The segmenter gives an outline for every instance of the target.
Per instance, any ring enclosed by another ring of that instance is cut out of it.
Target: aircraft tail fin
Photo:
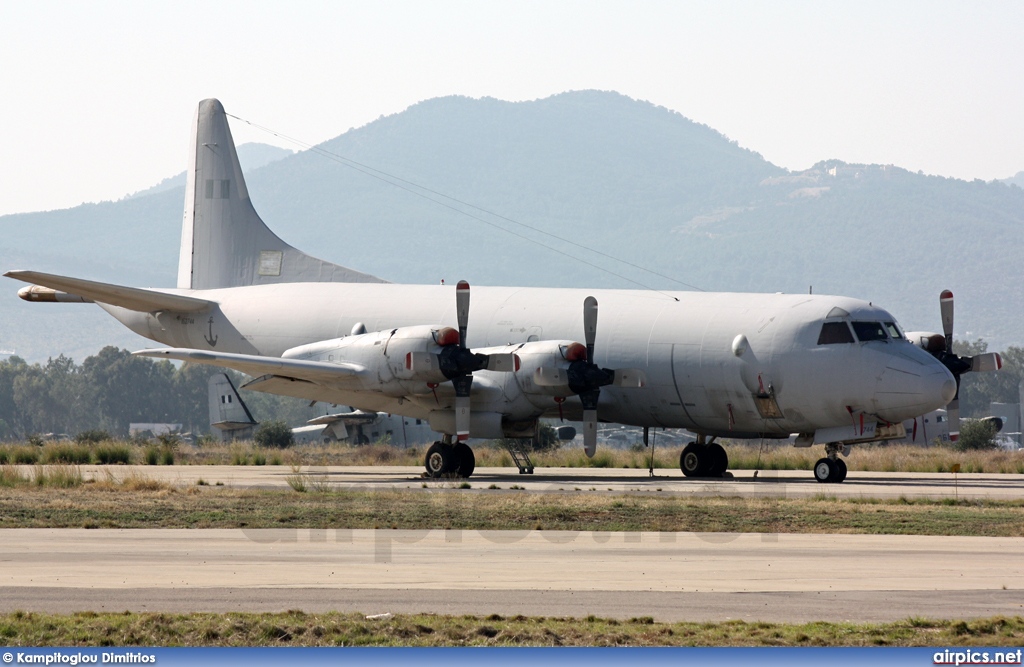
[[[277,283],[304,282],[385,282],[381,279],[309,256],[287,244],[271,231],[260,218],[250,201],[223,106],[216,98],[201,101],[193,124],[177,285],[179,289],[208,289]]]
[[[256,423],[228,376],[223,373],[216,373],[210,377],[208,382],[209,392],[209,403],[210,425],[221,433],[222,439],[232,439],[250,434]]]

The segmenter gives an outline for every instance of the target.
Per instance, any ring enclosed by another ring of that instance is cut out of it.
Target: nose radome
[[[955,378],[944,365],[925,351],[908,345],[897,353],[886,355],[885,367],[878,380],[876,396],[877,411],[880,417],[895,422],[916,417],[946,406],[954,397],[956,390]]]
[[[941,391],[942,404],[945,405],[952,401],[956,393],[956,385],[955,380],[950,373],[950,377],[944,381]]]

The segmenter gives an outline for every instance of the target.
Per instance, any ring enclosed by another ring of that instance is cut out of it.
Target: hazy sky
[[[92,2],[2,2],[0,15],[0,214],[69,207],[85,201],[116,199],[184,170],[192,115],[200,98],[218,97],[232,113],[314,144],[427,98],[453,94],[524,101],[578,88],[612,90],[670,108],[712,127],[782,167],[801,170],[824,158],[894,164],[916,171],[970,179],[1004,178],[1024,169],[1024,37],[1024,2],[855,1],[669,2],[446,1],[388,2]],[[292,145],[234,123],[235,140]]]

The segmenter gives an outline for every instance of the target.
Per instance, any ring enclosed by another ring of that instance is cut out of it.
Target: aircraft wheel
[[[708,460],[708,453],[705,448],[692,441],[682,451],[680,458],[680,467],[684,475],[688,477],[698,477],[705,476]]]
[[[469,478],[472,474],[475,468],[475,456],[473,450],[466,443],[460,442],[454,445],[453,451],[457,465],[455,471],[460,477]]]
[[[717,443],[713,443],[707,446],[706,450],[708,457],[707,475],[711,477],[722,477],[728,468],[728,457],[726,452],[722,446]]]
[[[830,480],[835,483],[840,483],[844,481],[847,475],[847,466],[843,460],[837,458],[833,461],[836,470],[834,479]]]
[[[427,476],[437,478],[452,472],[457,466],[458,461],[453,447],[440,442],[434,442],[427,452],[425,458],[425,464]]]
[[[816,462],[813,469],[815,478],[820,483],[829,483],[834,481],[838,468],[834,460],[827,458],[822,458]]]

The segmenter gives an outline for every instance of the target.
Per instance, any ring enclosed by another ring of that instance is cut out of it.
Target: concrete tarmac
[[[476,614],[618,617],[651,616],[659,620],[888,621],[914,616],[954,618],[1024,614],[1024,538],[847,535],[643,533],[530,531],[280,530],[148,530],[20,529],[0,531],[0,610],[79,611],[181,611],[282,610]]]
[[[810,471],[761,471],[756,478],[750,470],[732,471],[733,478],[717,479],[685,478],[679,470],[656,469],[653,479],[645,469],[579,468],[538,468],[534,475],[519,475],[516,468],[478,468],[469,481],[473,488],[486,489],[493,485],[505,490],[515,485],[532,492],[580,491],[587,492],[637,492],[754,497],[809,497],[823,495],[840,498],[925,498],[1024,499],[1024,475],[996,474],[896,473],[850,471],[846,481],[840,484],[821,484],[814,479]],[[290,466],[81,466],[85,478],[105,479],[108,474],[120,478],[133,474],[181,485],[195,485],[200,479],[211,485],[218,483],[233,487],[288,488],[288,478],[296,474]],[[309,466],[300,470],[332,488],[375,489],[421,489],[454,484],[452,480],[423,479],[423,468],[406,466]]]

